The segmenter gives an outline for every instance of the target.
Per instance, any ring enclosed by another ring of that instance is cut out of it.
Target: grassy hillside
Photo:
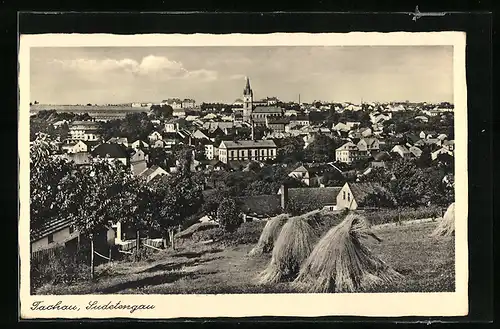
[[[275,293],[298,292],[288,282],[270,286],[260,285],[256,282],[256,275],[265,268],[270,258],[267,254],[257,257],[251,258],[246,255],[258,239],[263,223],[245,223],[236,235],[236,243],[219,243],[208,245],[183,243],[177,251],[167,250],[151,254],[149,259],[136,263],[122,261],[99,266],[96,270],[97,278],[92,282],[84,282],[71,285],[46,285],[37,290],[36,294],[171,294],[185,293],[189,294],[238,293]],[[384,225],[375,228],[377,235],[384,240],[380,243],[367,239],[366,244],[387,263],[404,275],[404,279],[390,286],[383,286],[373,290],[379,292],[421,292],[454,291],[455,282],[454,267],[454,238],[434,239],[429,236],[438,222],[428,222],[406,223],[402,225]],[[202,234],[210,234],[207,230]]]

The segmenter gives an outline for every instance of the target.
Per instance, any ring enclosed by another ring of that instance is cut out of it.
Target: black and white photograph
[[[23,313],[30,317],[143,317],[297,315],[422,315],[467,314],[467,159],[465,69],[465,35],[456,32],[438,33],[374,33],[309,35],[305,34],[108,36],[74,35],[21,36],[20,71],[20,168],[21,214],[19,238],[22,263],[21,288]],[[236,309],[228,311],[218,300]]]

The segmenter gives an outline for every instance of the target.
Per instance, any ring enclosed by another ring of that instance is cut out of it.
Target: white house
[[[133,149],[144,148],[148,148],[149,146],[150,145],[145,142],[140,140],[137,140],[131,144],[131,146]]]
[[[74,153],[89,152],[96,148],[98,146],[99,142],[95,141],[95,142],[86,141],[82,141],[80,140],[70,147],[69,147],[65,150],[69,153]]]
[[[139,174],[140,177],[144,177],[146,180],[146,182],[148,182],[152,180],[154,178],[158,176],[162,176],[165,175],[170,176],[170,174],[162,168],[156,165],[146,169]]]
[[[336,157],[336,161],[347,163],[351,163],[355,161],[366,157],[367,155],[367,151],[365,150],[360,150],[357,145],[351,142],[349,142],[336,149],[335,155]]]
[[[215,156],[214,151],[214,146],[211,144],[205,144],[204,147],[205,156],[208,160],[212,160],[214,157]]]
[[[148,135],[148,139],[150,143],[153,143],[159,140],[161,140],[163,139],[162,135],[158,132],[157,131],[153,131],[152,133]]]
[[[375,138],[362,138],[357,144],[358,149],[361,151],[365,151],[370,152],[375,151],[379,151],[380,147],[379,142],[379,140]]]
[[[441,154],[447,154],[451,156],[455,155],[453,153],[453,152],[444,147],[441,148],[431,153],[431,156],[432,160],[438,159],[436,158]]]
[[[100,139],[101,135],[100,124],[94,121],[75,121],[70,125],[69,130],[69,139],[76,141],[78,140],[91,141],[96,141]]]
[[[403,158],[409,158],[413,155],[412,154],[404,145],[395,145],[391,150],[392,153],[396,153],[400,155]]]

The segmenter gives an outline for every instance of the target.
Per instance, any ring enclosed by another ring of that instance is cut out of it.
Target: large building
[[[69,128],[69,139],[75,141],[80,141],[78,140],[87,141],[98,141],[101,137],[100,123],[93,121],[74,121]]]
[[[276,105],[278,101],[276,97],[269,98],[259,101],[254,101],[253,96],[253,91],[250,86],[249,78],[247,76],[246,80],[246,84],[243,93],[243,122],[252,122],[258,125],[266,125],[266,117],[271,116],[283,116],[284,110]]]
[[[368,152],[365,150],[360,150],[357,145],[351,142],[349,142],[336,149],[336,161],[347,163],[349,164],[353,162],[367,157]]]
[[[238,160],[239,161],[262,161],[272,159],[276,159],[277,153],[277,146],[273,140],[242,140],[238,141],[222,141],[218,148],[219,160],[226,164],[230,161]]]

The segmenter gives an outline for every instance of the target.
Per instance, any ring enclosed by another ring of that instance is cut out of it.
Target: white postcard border
[[[20,36],[19,61],[19,83],[20,93],[19,116],[19,187],[20,209],[19,230],[20,274],[20,313],[22,319],[81,318],[126,318],[163,319],[186,317],[239,317],[262,316],[291,316],[308,317],[338,315],[399,317],[404,316],[462,316],[468,314],[468,257],[467,234],[468,194],[467,157],[467,105],[465,67],[465,52],[466,40],[464,32],[440,32],[410,33],[406,32],[380,33],[353,32],[344,34],[334,33],[311,34],[307,33],[278,33],[257,35],[243,34],[211,35],[207,34],[137,35],[83,34],[58,34],[24,35]],[[452,45],[454,49],[454,73],[456,202],[455,245],[456,292],[450,293],[379,293],[327,294],[241,294],[219,295],[94,295],[62,296],[30,296],[29,263],[30,258],[29,243],[29,155],[30,47],[87,47],[214,46],[315,46],[419,45]],[[154,304],[155,308],[151,310],[138,310],[134,312],[123,310],[111,310],[91,311],[84,309],[90,301],[97,301],[101,304],[121,302],[121,304]],[[78,305],[79,311],[32,311],[31,303],[42,300],[47,304],[57,303]]]

